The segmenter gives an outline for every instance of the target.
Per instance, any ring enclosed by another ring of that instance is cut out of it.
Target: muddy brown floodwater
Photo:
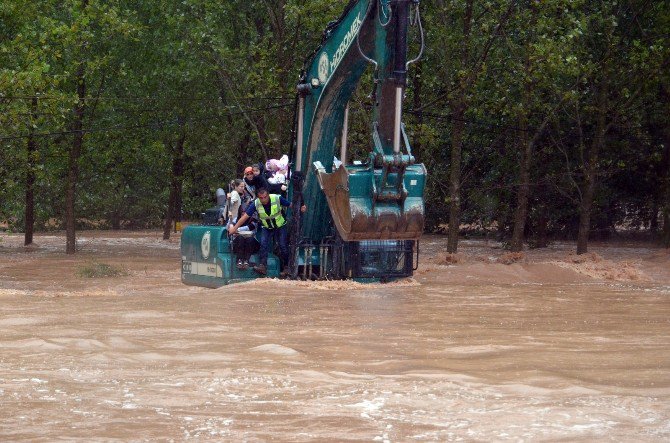
[[[386,285],[345,282],[291,282],[265,279],[215,290],[181,285],[178,238],[164,243],[157,232],[81,232],[78,255],[65,256],[63,235],[37,235],[34,248],[23,248],[21,235],[0,234],[0,441],[106,440],[324,441],[670,441],[670,253],[640,244],[592,245],[590,255],[575,257],[572,244],[555,244],[547,250],[508,255],[495,242],[463,241],[459,255],[446,257],[444,237],[428,236],[422,240],[422,264],[414,278]],[[76,270],[95,261],[122,267],[129,275],[105,278],[81,278]]]

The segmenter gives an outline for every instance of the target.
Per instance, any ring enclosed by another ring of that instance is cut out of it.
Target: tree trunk
[[[522,87],[522,97],[523,105],[519,115],[519,141],[521,148],[521,157],[519,173],[519,185],[517,191],[517,198],[513,231],[510,247],[512,252],[519,252],[523,250],[524,236],[528,211],[528,203],[530,191],[530,172],[532,157],[533,146],[538,134],[534,137],[532,142],[528,134],[528,114],[532,106],[531,102],[534,88],[533,82],[531,76],[532,72],[531,57],[531,43],[530,38],[524,42],[524,79]],[[529,26],[529,31],[531,36],[537,20],[537,8],[531,6],[531,18]]]
[[[37,147],[34,135],[34,125],[37,119],[37,98],[33,97],[31,105],[31,111],[32,115],[30,129],[30,133],[27,142],[27,156],[26,179],[25,210],[25,228],[24,245],[26,246],[33,243],[34,225],[35,221],[34,208],[34,187],[36,180],[35,165],[36,161]]]
[[[453,116],[454,120],[453,124],[452,141],[450,170],[449,193],[450,202],[449,215],[449,221],[447,253],[456,253],[458,245],[458,238],[460,227],[460,201],[461,161],[464,126],[463,118],[465,113],[465,104],[459,103],[454,110]]]
[[[279,84],[283,85],[288,83],[290,72],[289,67],[293,65],[285,63],[290,59],[286,52],[295,52],[292,47],[289,50],[289,45],[286,39],[286,21],[285,16],[286,4],[286,0],[274,0],[270,1],[266,1],[268,13],[269,22],[274,40],[278,43],[276,47],[277,51],[276,55],[277,59],[281,61],[278,66],[279,71],[278,74]]]
[[[584,180],[580,205],[580,215],[577,240],[577,254],[583,254],[588,252],[588,243],[591,221],[591,214],[596,187],[599,155],[601,150],[604,146],[606,127],[606,117],[607,83],[608,79],[604,75],[599,86],[598,92],[598,104],[596,125],[594,138],[589,150],[588,159],[583,167],[584,175]]]
[[[180,223],[182,220],[182,212],[183,204],[182,200],[183,182],[183,158],[181,167],[182,171],[179,176],[180,178],[177,182],[177,187],[175,203],[173,214],[174,219],[173,224],[173,232],[177,234],[177,223]]]
[[[594,172],[592,167],[588,167],[589,170],[586,175],[582,193],[582,199],[580,205],[580,216],[578,228],[577,245],[577,254],[583,254],[588,252],[588,241],[590,230],[590,218],[594,193],[595,193],[595,179],[593,176]]]
[[[167,241],[170,237],[170,233],[174,219],[177,220],[181,211],[181,192],[183,184],[183,179],[184,161],[183,157],[184,151],[185,134],[182,134],[177,141],[173,152],[173,156],[170,187],[170,192],[168,202],[163,234],[163,239]]]
[[[258,113],[255,124],[259,138],[259,147],[261,151],[262,159],[266,160],[271,158],[275,158],[275,152],[269,152],[270,146],[266,143],[269,137],[268,137],[266,129],[266,116],[259,114]],[[279,149],[278,145],[271,148],[275,150]],[[258,162],[258,159],[254,159],[254,163]],[[277,151],[278,154],[281,151]]]
[[[670,248],[670,126],[666,126],[664,130],[664,141],[665,147],[662,160],[661,193],[660,197],[661,203],[661,211],[663,220],[662,243],[666,248]]]
[[[85,79],[85,63],[81,62],[78,66],[76,75],[77,85],[77,94],[79,99],[74,109],[74,119],[72,127],[73,135],[73,140],[68,159],[68,173],[66,189],[66,203],[65,214],[66,236],[66,254],[74,254],[76,251],[76,235],[75,231],[76,221],[75,205],[76,199],[76,189],[79,171],[78,163],[81,155],[83,144],[83,122],[85,107],[86,84]]]
[[[663,221],[663,229],[661,235],[661,242],[666,248],[670,248],[670,125],[666,119],[664,128],[662,128],[663,134],[663,140],[665,146],[661,162],[659,202]],[[663,103],[666,103],[666,109],[670,108],[667,104],[670,103],[670,91],[667,86],[662,84],[660,88],[660,97]]]
[[[121,228],[121,219],[118,213],[115,211],[111,216],[111,221],[110,219],[112,229],[115,230],[120,230]]]
[[[465,125],[464,117],[468,107],[466,99],[466,91],[470,87],[472,79],[458,78],[459,86],[456,97],[452,104],[452,117],[453,125],[451,155],[449,189],[450,206],[449,211],[449,223],[447,253],[456,253],[458,246],[458,238],[460,227],[460,211],[461,163],[462,149]],[[461,67],[466,68],[470,57],[470,46],[473,9],[473,0],[466,1],[463,23],[463,38],[461,44]]]
[[[520,252],[523,248],[524,232],[526,223],[527,215],[528,202],[530,190],[530,172],[532,152],[532,143],[528,140],[527,127],[527,120],[524,114],[520,119],[520,135],[519,139],[522,147],[519,177],[519,186],[517,192],[517,200],[512,238],[511,241],[511,251],[516,252]]]

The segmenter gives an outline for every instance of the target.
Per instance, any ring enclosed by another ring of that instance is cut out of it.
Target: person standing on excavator
[[[244,225],[245,222],[257,212],[261,223],[260,232],[260,261],[253,269],[258,273],[263,275],[267,274],[267,258],[271,248],[271,243],[273,239],[279,244],[280,256],[283,270],[279,276],[286,277],[288,270],[289,253],[287,221],[281,207],[291,207],[291,202],[277,194],[269,194],[266,188],[261,188],[256,191],[257,197],[253,204],[249,205],[246,211],[239,219],[235,225],[231,225],[227,228],[230,234],[236,233],[239,227]],[[302,205],[300,209],[302,213],[306,211],[306,206]]]

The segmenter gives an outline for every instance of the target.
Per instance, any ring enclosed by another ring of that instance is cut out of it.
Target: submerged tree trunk
[[[37,98],[33,97],[31,105],[31,112],[32,116],[29,136],[27,142],[26,188],[25,199],[25,228],[24,245],[26,246],[33,243],[34,225],[35,221],[34,208],[34,187],[36,180],[36,176],[35,167],[37,151],[37,146],[34,135],[34,123],[37,119]]]
[[[164,241],[169,239],[173,221],[178,219],[181,209],[181,193],[183,185],[184,155],[184,144],[186,135],[182,134],[177,141],[173,151],[170,190],[164,227],[163,236]]]
[[[73,139],[68,158],[68,173],[66,189],[65,219],[66,231],[66,254],[74,254],[76,251],[76,232],[75,234],[76,220],[75,206],[76,198],[76,189],[79,172],[79,160],[81,155],[83,144],[83,122],[85,107],[86,84],[85,79],[85,62],[80,62],[77,71],[77,89],[78,101],[74,109],[74,119],[72,127],[73,135]]]

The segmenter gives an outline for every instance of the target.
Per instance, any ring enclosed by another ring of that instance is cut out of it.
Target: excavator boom
[[[341,18],[326,29],[321,45],[307,64],[298,86],[299,106],[294,165],[297,174],[294,191],[300,193],[310,209],[302,218],[297,234],[303,243],[318,244],[334,234],[344,242],[382,240],[418,240],[423,232],[425,211],[423,198],[426,176],[425,166],[416,163],[402,120],[402,102],[407,81],[407,37],[412,7],[419,24],[417,0],[360,0],[350,2]],[[372,125],[368,158],[352,162],[348,159],[346,135],[348,104],[368,66],[374,70]],[[341,157],[341,166],[334,165],[337,154]]]

